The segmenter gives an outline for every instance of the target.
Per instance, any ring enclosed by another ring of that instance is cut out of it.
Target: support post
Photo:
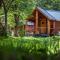
[[[35,18],[36,16],[35,21],[35,34],[38,34],[38,11],[36,9],[36,14]]]
[[[48,20],[46,18],[46,34],[48,34]]]
[[[55,20],[53,23],[54,33],[55,36]]]
[[[50,35],[50,20],[48,20],[47,23],[47,27],[48,33],[46,34]]]

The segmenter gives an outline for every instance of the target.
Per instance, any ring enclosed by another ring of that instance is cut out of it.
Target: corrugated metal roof
[[[60,11],[52,10],[46,10],[39,7],[37,7],[40,12],[49,19],[52,20],[60,21]]]
[[[57,20],[60,21],[60,11],[51,10],[47,10],[47,12]]]

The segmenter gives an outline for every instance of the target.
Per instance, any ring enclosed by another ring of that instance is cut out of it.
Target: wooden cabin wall
[[[34,10],[38,12],[38,15],[37,18],[38,16],[37,20],[36,19],[36,13],[37,12],[33,13],[34,17],[34,21],[35,20],[37,21],[38,19],[38,22],[37,25],[38,23],[37,28],[35,25],[35,32],[38,31],[36,32],[47,34],[45,33],[50,34],[50,22],[40,11],[36,10]],[[36,21],[35,23],[36,26]],[[39,30],[36,30],[37,29]]]
[[[46,27],[47,29],[46,24],[46,19],[42,18],[41,23],[41,33],[46,33]]]
[[[55,31],[56,33],[60,32],[60,21],[56,21],[55,24]]]
[[[57,31],[60,31],[60,27],[59,26],[60,26],[60,22],[54,22],[53,20],[49,20],[49,19],[47,19],[47,17],[42,14],[39,10],[34,10],[34,12],[32,13],[33,17],[31,17],[28,20],[34,21],[34,31],[33,31],[35,34],[38,34],[38,33],[49,34],[49,35],[52,34],[52,31],[53,33],[56,33],[53,31],[56,28],[56,30],[55,30],[57,32]],[[31,28],[29,28],[26,25],[27,31],[28,29],[31,31],[32,31]],[[57,27],[57,28],[56,27]]]
[[[46,34],[47,32],[47,20],[45,16],[40,12],[38,11],[39,12],[39,16],[38,27],[40,27],[40,33],[42,33]]]
[[[52,34],[58,34],[56,33],[60,32],[60,22],[58,21],[48,20],[48,35],[49,33]]]
[[[54,23],[51,19],[50,22],[50,34],[54,34]]]

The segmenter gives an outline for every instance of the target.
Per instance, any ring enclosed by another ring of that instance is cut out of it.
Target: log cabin
[[[51,35],[58,34],[60,31],[60,11],[52,10],[46,10],[39,7],[38,7],[34,10],[33,10],[32,14],[29,18],[28,16],[25,27],[26,34],[44,34]]]

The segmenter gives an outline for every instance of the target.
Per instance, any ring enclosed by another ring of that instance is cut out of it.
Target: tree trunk
[[[2,0],[3,8],[4,9],[5,21],[4,32],[4,36],[7,36],[7,13],[8,11],[5,5],[4,0]]]
[[[18,27],[19,22],[19,18],[16,13],[15,15],[14,13],[15,24],[16,22],[15,29],[15,36],[18,36],[18,32],[19,28]]]
[[[7,10],[4,10],[5,16],[5,36],[7,36]]]

